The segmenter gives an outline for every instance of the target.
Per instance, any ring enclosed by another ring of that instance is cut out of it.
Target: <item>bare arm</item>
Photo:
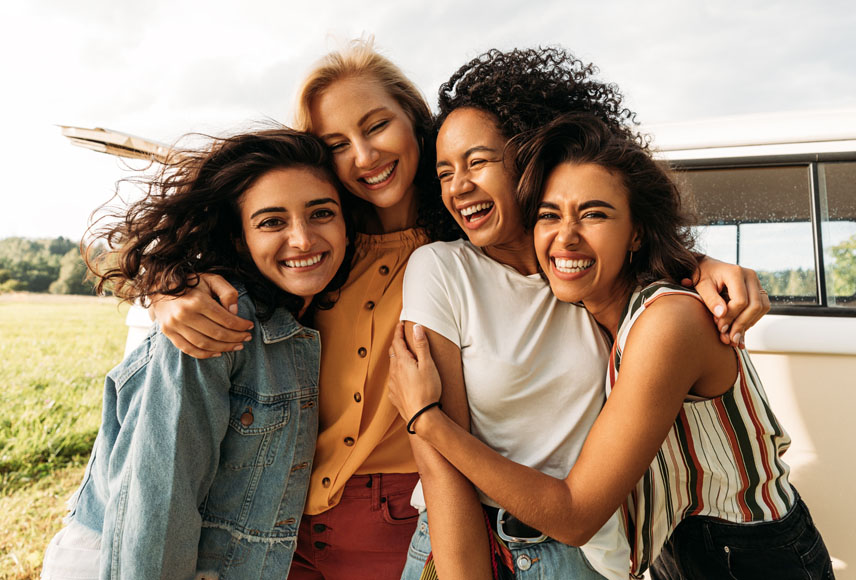
[[[244,341],[249,340],[250,335],[247,331],[253,327],[252,322],[236,316],[238,295],[237,291],[221,276],[213,274],[202,274],[198,285],[179,297],[161,296],[154,300],[151,309],[165,336],[180,350],[186,354],[201,359],[219,356],[223,352],[240,350]]]
[[[481,443],[447,418],[443,412],[431,410],[416,420],[415,429],[419,437],[430,443],[476,485],[524,522],[565,543],[579,545],[588,541],[618,507],[649,465],[676,418],[686,394],[691,390],[708,397],[726,391],[736,377],[736,363],[732,349],[721,344],[707,313],[693,297],[662,297],[637,321],[627,341],[618,382],[587,438],[580,456],[566,479],[558,479],[508,460]],[[439,380],[431,371],[424,344],[414,343],[416,358],[408,354],[402,342],[395,341],[396,357],[402,360],[401,381],[408,384],[397,393],[402,396],[396,403],[403,414],[409,413],[438,387]]]
[[[480,502],[473,486],[467,479],[428,443],[412,435],[411,445],[422,481],[429,520],[432,550],[438,577],[445,579],[491,578],[488,540]],[[429,351],[437,362],[437,370],[445,385],[442,394],[438,392],[434,401],[441,400],[447,417],[465,429],[469,429],[469,413],[464,385],[460,351],[456,344],[428,329],[419,339],[428,343]],[[405,323],[407,339],[414,345],[413,323]],[[390,382],[394,381],[395,358],[391,360]],[[402,339],[402,328],[400,324],[396,335]]]
[[[763,289],[755,271],[708,257],[703,257],[694,276],[695,288],[710,311],[714,314],[717,327],[720,331],[720,340],[725,344],[730,344],[737,347],[744,347],[745,334],[746,330],[756,324],[760,318],[770,310],[770,301]],[[719,293],[726,289],[729,298],[727,302]],[[684,285],[690,286],[692,282],[686,279]]]

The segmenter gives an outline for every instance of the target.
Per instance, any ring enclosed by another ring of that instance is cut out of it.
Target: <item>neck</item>
[[[613,339],[615,339],[622,314],[635,286],[628,281],[618,282],[608,291],[599,296],[594,296],[583,300],[584,306],[600,325],[608,331]]]
[[[522,234],[520,237],[505,243],[488,246],[482,248],[486,255],[499,263],[512,267],[520,273],[527,276],[538,273],[538,264],[532,237],[531,232]]]

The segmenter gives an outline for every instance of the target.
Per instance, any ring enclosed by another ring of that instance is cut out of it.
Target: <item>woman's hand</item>
[[[439,374],[430,353],[430,347],[423,327],[419,325],[413,326],[413,353],[409,349],[405,339],[403,323],[399,322],[396,329],[394,339],[389,351],[390,363],[388,382],[389,397],[405,421],[409,420],[415,413],[429,404],[439,401],[442,393],[442,386]]]
[[[720,332],[720,339],[723,343],[742,348],[744,347],[745,331],[756,323],[765,314],[771,309],[768,295],[763,289],[755,271],[708,257],[703,257],[695,274],[695,288],[707,307],[714,315],[716,325]],[[686,278],[682,285],[689,287],[694,284]],[[720,295],[723,290],[727,290],[728,302]]]
[[[151,308],[165,336],[179,349],[186,354],[201,359],[220,356],[222,352],[241,350],[245,341],[252,337],[247,331],[253,327],[253,323],[237,316],[238,292],[222,276],[211,274],[202,274],[197,285],[178,297],[161,296],[153,300]]]

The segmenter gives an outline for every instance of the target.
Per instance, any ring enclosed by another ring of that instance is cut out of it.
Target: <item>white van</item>
[[[792,469],[792,480],[810,508],[829,549],[838,579],[856,579],[856,495],[849,486],[856,480],[856,462],[852,461],[856,440],[856,110],[847,110],[714,119],[700,122],[648,126],[643,129],[652,136],[654,151],[677,170],[677,176],[699,216],[698,241],[705,254],[756,270],[772,301],[772,312],[747,333],[746,341],[773,407],[794,442],[784,458]]]

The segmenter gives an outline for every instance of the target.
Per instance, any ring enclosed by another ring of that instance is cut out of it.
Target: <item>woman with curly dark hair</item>
[[[524,225],[514,197],[516,173],[505,157],[506,144],[514,135],[535,129],[565,111],[584,111],[595,115],[624,138],[643,144],[630,125],[634,115],[622,106],[622,97],[615,86],[596,80],[596,69],[558,48],[486,52],[460,69],[441,87],[436,166],[444,202],[469,240],[427,245],[413,253],[405,276],[402,318],[409,330],[426,334],[444,386],[442,402],[445,412],[484,443],[510,459],[556,477],[569,471],[603,402],[602,375],[608,348],[594,320],[579,306],[557,302],[539,275],[530,232]],[[414,493],[414,506],[427,509],[411,544],[404,579],[419,578],[427,556],[441,578],[486,577],[489,570],[502,569],[502,556],[490,561],[489,555],[505,551],[484,528],[482,509],[501,540],[506,540],[519,577],[627,578],[629,550],[616,514],[580,549],[550,539],[507,514],[490,496],[476,490],[433,449],[411,438],[423,485]],[[573,360],[557,355],[555,344],[572,344]],[[711,308],[723,303],[716,295]]]
[[[253,339],[245,349],[201,361],[184,355],[156,328],[106,377],[102,422],[82,484],[70,504],[69,524],[49,543],[42,572],[43,580],[115,578],[131,579],[215,577],[280,578],[287,573],[295,550],[297,532],[308,490],[318,422],[319,334],[299,321],[310,321],[317,307],[329,306],[347,277],[353,252],[349,210],[325,145],[314,136],[282,128],[215,140],[208,149],[178,153],[154,180],[147,182],[147,195],[113,217],[91,242],[115,248],[88,262],[102,290],[108,288],[121,298],[135,300],[180,293],[203,272],[219,272],[237,287],[237,312],[254,323]]]
[[[586,545],[620,509],[632,548],[632,574],[639,579],[650,565],[652,579],[707,578],[833,578],[829,554],[805,504],[788,480],[789,467],[781,459],[791,442],[773,413],[746,350],[723,344],[698,294],[678,284],[697,267],[689,225],[677,186],[644,148],[613,131],[600,119],[584,113],[567,115],[546,126],[517,150],[517,169],[522,175],[517,192],[526,225],[533,230],[535,255],[552,291],[564,305],[582,304],[614,342],[606,374],[607,400],[569,471],[540,469],[495,448],[475,430],[470,435],[434,405],[446,388],[442,360],[432,365],[433,344],[418,335],[412,343],[415,357],[408,351],[401,334],[394,344],[390,390],[403,417],[411,419],[411,431],[469,478],[485,495],[515,514],[511,519],[569,545]],[[571,373],[580,367],[576,340],[552,345],[554,358],[574,357]],[[542,578],[577,577],[547,572],[539,551],[527,553],[529,568],[542,568]],[[542,407],[536,418],[554,428],[550,410]]]

